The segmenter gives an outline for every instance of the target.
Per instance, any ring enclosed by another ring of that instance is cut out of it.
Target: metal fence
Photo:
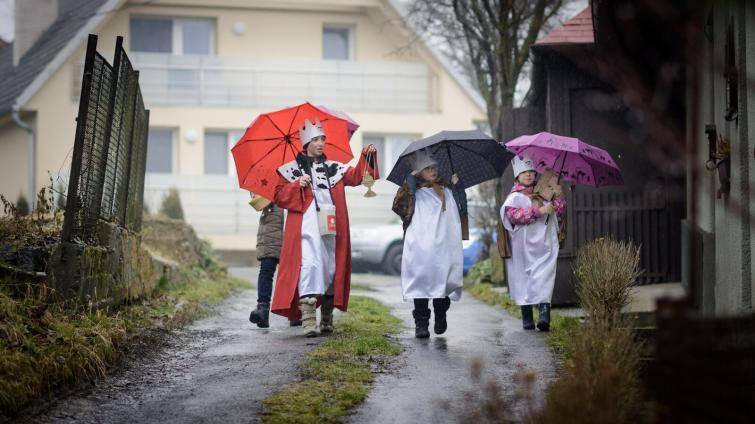
[[[149,111],[145,109],[138,80],[140,74],[134,70],[123,46],[123,37],[117,37],[114,58],[112,66],[96,49],[98,36],[89,35],[82,81],[80,100],[62,238],[64,242],[78,241],[91,242],[95,241],[98,220],[103,220],[134,231],[141,230],[144,181],[146,160]]]

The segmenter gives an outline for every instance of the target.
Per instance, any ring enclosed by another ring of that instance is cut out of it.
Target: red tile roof
[[[589,6],[559,27],[553,30],[540,39],[535,42],[536,45],[575,44],[594,44],[594,34],[591,7]]]

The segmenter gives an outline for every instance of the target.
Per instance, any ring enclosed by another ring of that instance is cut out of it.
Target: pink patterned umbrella
[[[504,145],[513,153],[520,156],[527,156],[534,161],[537,170],[541,173],[547,169],[551,169],[558,173],[561,179],[584,185],[595,187],[624,184],[620,171],[616,163],[606,151],[597,147],[590,145],[576,138],[557,135],[546,132],[541,132],[533,135],[524,135],[508,142]]]

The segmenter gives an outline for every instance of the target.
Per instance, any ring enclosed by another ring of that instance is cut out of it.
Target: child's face
[[[535,171],[525,171],[520,174],[517,178],[520,184],[527,186],[531,185],[535,180],[536,175]]]
[[[420,175],[424,180],[429,181],[434,181],[437,179],[438,175],[438,169],[436,165],[432,165],[423,169],[420,173]]]

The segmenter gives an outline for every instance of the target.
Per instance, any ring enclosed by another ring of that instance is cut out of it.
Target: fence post
[[[71,167],[68,184],[63,227],[61,235],[62,242],[66,243],[71,241],[72,229],[77,211],[82,206],[79,201],[78,197],[79,195],[78,191],[82,164],[84,145],[84,139],[87,122],[87,113],[89,105],[92,77],[98,37],[93,34],[89,34],[88,39],[81,89],[78,114],[76,119],[77,123]]]
[[[130,132],[126,138],[128,145],[125,163],[126,167],[124,182],[125,180],[125,188],[122,193],[123,198],[121,202],[122,210],[119,217],[121,224],[124,228],[128,228],[127,216],[129,197],[129,193],[131,186],[132,157],[135,143],[134,137],[139,114],[137,113],[138,99],[136,93],[139,87],[138,83],[139,75],[139,71],[133,71],[133,83],[128,89],[133,92],[132,111],[132,116]]]

